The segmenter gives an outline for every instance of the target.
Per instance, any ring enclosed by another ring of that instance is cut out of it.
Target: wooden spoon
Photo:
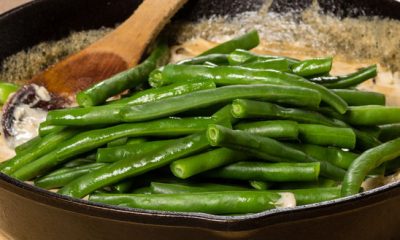
[[[13,128],[13,123],[19,116],[15,115],[17,105],[25,104],[32,108],[38,108],[46,110],[68,106],[75,102],[75,94],[80,91],[96,83],[137,64],[140,60],[146,48],[149,44],[155,38],[170,19],[188,0],[144,0],[135,13],[116,29],[112,32],[80,52],[71,56],[40,73],[28,81],[28,85],[25,86],[10,99],[3,109],[2,129],[3,133],[6,138],[15,135]]]
[[[43,72],[32,78],[28,83],[34,83],[45,87],[50,92],[57,95],[69,97],[75,93],[130,67],[136,65],[140,60],[143,53],[148,45],[158,34],[170,19],[187,0],[144,0],[134,14],[115,30],[101,39],[80,52],[69,57]]]

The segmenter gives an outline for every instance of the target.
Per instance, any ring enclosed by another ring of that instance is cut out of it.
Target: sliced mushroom
[[[35,84],[30,84],[23,87],[13,95],[9,99],[4,107],[1,122],[2,133],[9,146],[13,148],[37,136],[39,124],[45,120],[48,111],[54,109],[62,108],[68,105],[63,98],[53,96],[47,91],[45,87],[39,86]]]

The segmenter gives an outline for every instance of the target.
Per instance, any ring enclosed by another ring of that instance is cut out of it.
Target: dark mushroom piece
[[[29,140],[37,135],[38,124],[46,119],[47,111],[54,109],[62,108],[71,104],[65,100],[49,93],[46,88],[35,84],[30,84],[24,86],[12,96],[9,99],[3,108],[3,116],[1,120],[1,127],[2,133],[9,146],[13,148]]]

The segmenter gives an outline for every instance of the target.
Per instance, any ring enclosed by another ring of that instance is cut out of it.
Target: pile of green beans
[[[249,51],[259,44],[259,35],[254,30],[215,47],[198,56],[165,66],[168,49],[165,43],[158,43],[148,58],[138,66],[121,73],[78,94],[77,99],[80,107],[50,111],[45,122],[40,125],[39,136],[18,147],[16,156],[0,165],[1,172],[23,181],[32,181],[36,186],[47,189],[58,189],[58,193],[77,198],[89,197],[90,201],[134,208],[169,211],[198,212],[213,214],[249,214],[276,208],[316,203],[360,193],[363,180],[373,175],[387,175],[400,166],[400,108],[385,106],[385,95],[377,93],[354,90],[354,86],[377,75],[376,66],[371,66],[345,76],[329,76],[333,60],[329,57],[300,60],[288,57],[256,54]],[[106,100],[127,90],[118,100]],[[144,90],[134,90],[141,84]]]

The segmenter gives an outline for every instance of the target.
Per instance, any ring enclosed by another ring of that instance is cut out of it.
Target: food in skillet
[[[256,30],[243,35],[221,44],[194,58],[163,66],[168,60],[168,47],[163,43],[157,43],[148,58],[139,65],[91,87],[76,96],[80,107],[50,111],[39,129],[40,136],[18,147],[16,156],[0,165],[2,172],[23,181],[33,180],[36,185],[48,189],[59,189],[59,193],[73,197],[82,198],[88,196],[91,201],[136,208],[218,214],[240,214],[253,213],[279,207],[291,207],[329,200],[358,193],[365,178],[392,173],[399,166],[400,146],[399,130],[400,108],[385,106],[385,96],[378,93],[360,91],[352,88],[376,75],[376,66],[371,66],[345,76],[329,76],[333,58],[299,60],[287,57],[255,54],[249,51],[260,43]],[[117,94],[123,94],[120,100],[106,101]],[[124,92],[140,86],[145,90]]]

